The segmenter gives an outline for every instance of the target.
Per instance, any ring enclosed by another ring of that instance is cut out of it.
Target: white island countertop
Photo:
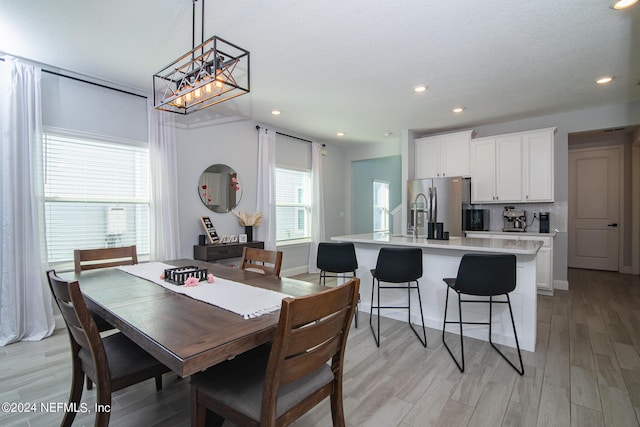
[[[419,247],[426,249],[442,249],[483,252],[490,253],[505,253],[529,255],[536,254],[542,245],[543,241],[529,240],[490,239],[459,237],[452,237],[448,240],[433,240],[422,237],[417,238],[407,235],[397,235],[389,233],[364,233],[360,234],[332,237],[332,240],[346,242],[388,245],[388,246]]]
[[[370,271],[376,268],[379,252],[382,247],[419,247],[422,252],[423,274],[419,281],[422,297],[420,302],[412,298],[411,322],[416,325],[421,325],[422,321],[418,313],[423,312],[426,326],[442,330],[447,288],[442,278],[456,277],[461,259],[467,253],[504,254],[516,255],[517,275],[516,289],[509,294],[513,307],[513,314],[521,348],[527,351],[535,351],[537,320],[537,295],[536,276],[538,252],[544,242],[540,240],[453,237],[448,240],[428,240],[424,237],[416,238],[409,235],[398,235],[387,233],[365,233],[333,237],[331,240],[354,243],[358,262],[357,276],[360,280],[360,292],[362,299],[359,309],[373,314],[371,310],[372,301],[374,296]],[[515,348],[515,339],[511,327],[511,316],[505,304],[498,304],[502,307],[494,307],[492,317],[495,324],[492,331],[492,341]],[[467,321],[487,321],[488,309],[482,304],[465,304],[464,310]],[[463,335],[483,340],[488,340],[488,328],[480,325],[465,325]],[[402,307],[407,305],[406,293],[388,293],[383,296],[385,305]],[[407,313],[400,310],[381,310],[381,316],[386,316],[407,322]],[[454,304],[449,308],[451,319],[457,318],[458,307]],[[456,327],[448,327],[447,332],[459,333]]]

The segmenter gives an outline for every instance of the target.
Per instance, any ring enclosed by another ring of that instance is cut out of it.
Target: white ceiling
[[[350,143],[381,143],[397,138],[402,129],[434,132],[615,103],[640,101],[640,5],[623,12],[609,8],[613,0],[473,0],[461,1],[405,0],[398,2],[383,0],[208,0],[205,4],[205,39],[215,34],[251,51],[251,93],[186,117],[195,122],[230,113],[326,141]],[[0,0],[0,51],[129,87],[150,94],[153,74],[191,49],[192,0]],[[597,86],[593,80],[602,75],[615,75],[615,80],[608,86]],[[412,87],[423,83],[430,88],[420,95],[413,92]],[[461,115],[450,112],[454,106],[466,107]],[[283,111],[280,116],[270,115],[273,108]],[[347,132],[341,139],[336,136],[337,131]]]

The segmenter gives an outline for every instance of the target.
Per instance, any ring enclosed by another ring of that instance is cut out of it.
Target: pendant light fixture
[[[193,0],[192,37],[192,50],[165,67],[153,76],[154,108],[181,114],[188,114],[250,92],[249,78],[250,76],[249,51],[216,36],[204,41],[204,0]],[[201,1],[201,44],[195,47],[195,25],[196,1]]]

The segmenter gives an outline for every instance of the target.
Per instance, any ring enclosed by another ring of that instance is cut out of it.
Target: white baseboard
[[[302,274],[307,274],[308,272],[308,266],[299,266],[297,267],[291,268],[284,270],[281,271],[281,276],[284,277],[289,277]]]
[[[66,327],[65,322],[61,314],[55,314],[54,316],[54,320],[55,324],[54,329],[62,329]]]
[[[554,289],[563,290],[569,290],[569,285],[568,281],[564,280],[554,280]]]

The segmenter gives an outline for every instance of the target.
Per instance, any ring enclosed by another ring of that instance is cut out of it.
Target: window
[[[309,239],[311,236],[311,205],[310,182],[310,172],[291,169],[280,168],[276,168],[275,178],[276,184],[276,242],[282,242],[303,239]]]
[[[131,145],[125,143],[91,140],[81,137],[44,134],[45,219],[48,262],[57,268],[68,267],[73,260],[73,249],[136,245],[139,255],[149,254],[149,163],[148,148]]]
[[[389,232],[389,183],[383,181],[373,180],[373,232]]]

